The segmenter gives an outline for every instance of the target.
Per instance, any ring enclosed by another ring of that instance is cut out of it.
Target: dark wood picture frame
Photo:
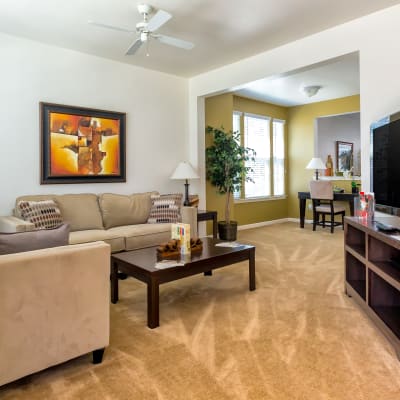
[[[350,142],[336,141],[336,170],[340,172],[348,171],[352,168],[353,164],[353,143]]]
[[[41,161],[41,184],[88,183],[95,183],[126,182],[126,113],[117,112],[40,102]]]

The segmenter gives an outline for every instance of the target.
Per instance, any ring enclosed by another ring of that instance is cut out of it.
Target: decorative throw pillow
[[[178,193],[177,194],[159,195],[151,195],[152,204],[148,220],[146,221],[149,223],[175,223],[180,221],[180,210],[182,202],[182,194]]]
[[[48,200],[44,201],[22,201],[18,202],[17,207],[17,213],[21,218],[34,224],[37,230],[44,229],[50,229],[55,228],[61,225],[63,221],[60,211],[56,204],[53,200]]]
[[[41,230],[16,233],[0,234],[0,255],[10,254],[53,247],[68,245],[69,237],[69,224],[63,224],[56,229]]]

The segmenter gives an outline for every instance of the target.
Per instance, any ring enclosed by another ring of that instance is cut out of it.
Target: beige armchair
[[[1,295],[0,310],[0,385],[93,351],[93,363],[101,362],[104,349],[109,343],[109,304],[110,246],[102,241],[83,244],[63,246],[0,256],[0,291]]]

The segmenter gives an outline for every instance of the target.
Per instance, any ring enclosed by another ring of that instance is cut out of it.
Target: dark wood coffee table
[[[111,301],[115,304],[118,300],[118,271],[133,277],[147,284],[147,316],[149,328],[155,328],[159,326],[159,284],[173,281],[197,274],[203,273],[232,264],[247,260],[249,261],[249,291],[255,290],[256,286],[255,281],[255,247],[250,245],[243,245],[234,248],[224,247],[218,247],[214,245],[222,240],[210,238],[203,238],[203,248],[201,251],[193,252],[188,260],[182,260],[186,265],[163,269],[158,269],[154,267],[158,260],[157,257],[156,247],[149,248],[119,253],[111,255]],[[180,257],[176,258],[181,261]]]

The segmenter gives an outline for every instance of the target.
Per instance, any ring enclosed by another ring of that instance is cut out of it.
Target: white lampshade
[[[306,169],[326,169],[326,166],[323,161],[319,158],[312,158],[311,160],[306,167]]]
[[[170,179],[178,180],[182,179],[186,180],[189,179],[195,179],[199,178],[199,177],[197,173],[194,169],[189,162],[180,162],[179,164],[171,176]]]

